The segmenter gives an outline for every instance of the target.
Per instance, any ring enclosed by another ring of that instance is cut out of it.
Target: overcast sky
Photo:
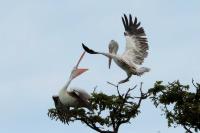
[[[47,117],[48,109],[54,107],[51,96],[57,94],[68,78],[70,72],[83,50],[80,44],[83,42],[90,47],[100,51],[108,51],[107,45],[111,39],[116,40],[120,45],[119,53],[121,54],[125,47],[125,40],[123,34],[123,26],[121,20],[123,13],[130,14],[137,16],[145,30],[148,38],[150,48],[148,57],[143,65],[152,69],[142,77],[132,77],[129,83],[126,83],[120,86],[121,92],[126,91],[126,89],[144,81],[144,91],[147,91],[158,80],[162,80],[166,83],[179,79],[183,84],[191,84],[192,77],[196,82],[200,82],[200,65],[199,61],[200,51],[200,0],[189,1],[177,0],[166,1],[156,0],[125,0],[121,1],[112,0],[108,1],[86,0],[82,1],[56,0],[0,0],[0,88],[1,99],[0,106],[0,131],[3,133],[37,133],[44,132],[53,133],[80,132],[85,133],[94,132],[86,126],[78,122],[73,123],[68,126],[59,122],[53,121]],[[113,63],[111,70],[108,70],[107,58],[97,55],[93,56],[87,54],[79,66],[91,69],[72,82],[71,86],[78,86],[83,88],[90,93],[96,85],[98,90],[108,94],[112,94],[117,91],[105,82],[110,81],[116,83],[120,80],[125,78],[126,74]],[[120,127],[120,133],[159,133],[184,133],[183,127],[172,128],[168,128],[166,118],[162,116],[160,111],[153,106],[149,99],[142,103],[141,112],[137,118],[132,120],[133,123]]]

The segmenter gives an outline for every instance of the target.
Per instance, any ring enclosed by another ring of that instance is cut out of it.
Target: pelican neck
[[[69,79],[67,83],[65,85],[63,89],[66,90],[67,90],[72,80],[73,79]]]

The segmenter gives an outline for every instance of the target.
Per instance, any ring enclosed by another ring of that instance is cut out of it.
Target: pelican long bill
[[[112,59],[113,58],[109,57],[108,65],[109,69],[110,69],[112,61]]]
[[[87,71],[89,69],[83,68],[78,68],[74,71],[74,75],[73,79],[79,76],[83,73]]]
[[[85,54],[85,50],[81,55],[77,63],[74,68],[73,67],[72,73],[70,77],[73,79],[77,77],[88,70],[87,68],[78,68],[80,63],[83,58]]]

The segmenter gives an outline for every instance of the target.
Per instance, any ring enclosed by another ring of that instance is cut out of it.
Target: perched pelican
[[[68,81],[64,87],[60,90],[59,95],[59,99],[62,104],[68,107],[85,107],[91,110],[91,106],[88,100],[89,100],[90,96],[88,93],[81,89],[75,87],[71,87],[69,91],[68,89],[69,85],[73,79],[80,75],[89,69],[86,69],[78,68],[78,66],[83,57],[85,53],[85,51],[81,56],[77,64],[72,70]]]
[[[109,46],[109,53],[99,52],[93,51],[95,50],[90,49],[83,44],[82,45],[85,51],[91,54],[101,54],[109,58],[109,67],[110,69],[112,59],[113,59],[115,63],[127,73],[127,78],[118,82],[119,84],[127,82],[132,75],[134,75],[141,76],[143,73],[151,71],[149,70],[151,69],[144,67],[142,67],[138,68],[137,65],[141,65],[148,54],[147,50],[149,49],[147,40],[146,35],[144,31],[143,27],[140,27],[140,22],[137,22],[137,20],[136,16],[133,23],[132,17],[133,16],[129,15],[129,21],[128,18],[124,13],[124,17],[122,17],[122,21],[125,29],[124,35],[126,39],[126,47],[124,52],[122,55],[118,55],[117,53],[118,49],[118,44],[116,41],[112,40],[110,41]]]

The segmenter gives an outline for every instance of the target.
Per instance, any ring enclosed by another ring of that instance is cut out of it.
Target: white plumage
[[[84,72],[88,70],[89,69],[82,69],[78,68],[78,66],[83,57],[85,53],[85,51],[80,58],[77,64],[73,69],[70,76],[68,81],[64,87],[59,91],[59,99],[63,105],[70,107],[85,107],[91,110],[91,104],[89,103],[90,95],[85,91],[84,90],[77,87],[71,87],[69,90],[69,86],[72,80]]]
[[[61,89],[59,93],[59,98],[62,104],[66,106],[73,107],[82,107],[80,106],[86,107],[90,109],[90,108],[89,104],[90,105],[88,100],[90,99],[90,95],[85,91],[82,89],[75,87],[70,87],[70,88],[67,92],[66,89]]]
[[[95,50],[90,49],[83,44],[84,45],[82,45],[85,51],[91,54],[101,54],[109,58],[109,69],[111,65],[111,60],[113,59],[115,63],[127,73],[127,78],[123,80],[121,80],[118,84],[127,82],[132,75],[135,75],[140,76],[146,72],[148,72],[151,70],[148,68],[144,67],[138,68],[138,65],[140,65],[144,62],[144,58],[146,58],[148,54],[147,50],[149,49],[147,40],[146,35],[144,31],[143,27],[140,27],[140,21],[138,24],[136,16],[133,23],[132,17],[133,16],[129,15],[129,21],[126,15],[124,13],[124,17],[122,17],[122,21],[125,29],[124,36],[125,34],[126,44],[126,45],[124,53],[122,55],[118,55],[117,53],[118,49],[118,44],[116,41],[112,40],[110,41],[109,46],[109,53],[99,52],[93,51]]]

